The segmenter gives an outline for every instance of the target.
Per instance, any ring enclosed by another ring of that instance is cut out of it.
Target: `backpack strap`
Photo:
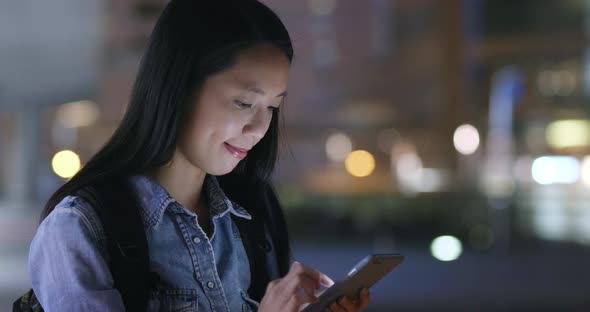
[[[41,306],[32,288],[26,293],[20,297],[13,303],[13,307],[12,312],[42,312],[45,310]]]
[[[260,302],[265,293],[267,285],[270,281],[270,278],[267,266],[267,254],[272,251],[271,245],[266,238],[264,227],[265,223],[261,214],[253,214],[251,221],[232,215],[232,218],[238,229],[245,249],[248,257],[250,269],[251,282],[248,291],[249,296],[254,300]]]
[[[270,185],[267,185],[265,192],[265,202],[268,209],[267,225],[270,233],[274,248],[274,253],[277,262],[279,274],[282,277],[288,274],[291,264],[292,258],[287,223],[278,198],[277,197],[275,192]]]
[[[155,286],[157,275],[149,271],[149,256],[144,226],[139,211],[139,207],[128,184],[120,178],[112,181],[101,182],[79,189],[76,194],[91,204],[99,217],[103,226],[107,240],[107,249],[111,261],[110,268],[114,281],[114,285],[121,294],[126,311],[146,311],[148,299],[148,291]]]

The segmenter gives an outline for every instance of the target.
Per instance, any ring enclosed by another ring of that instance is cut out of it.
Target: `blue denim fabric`
[[[250,284],[249,262],[238,230],[229,214],[248,219],[252,219],[246,210],[226,197],[214,176],[207,175],[204,185],[207,195],[213,226],[211,238],[206,235],[197,222],[197,215],[176,202],[161,185],[145,176],[135,176],[130,179],[139,201],[148,242],[151,270],[159,274],[161,280],[157,288],[149,294],[148,311],[256,311],[259,304],[248,297],[247,290]],[[88,203],[75,196],[68,196],[62,200],[39,227],[30,247],[29,270],[33,288],[45,311],[124,311],[120,294],[113,286],[113,280],[109,268],[109,259],[103,230],[98,217]],[[270,256],[269,269],[273,279],[277,277],[276,257]]]

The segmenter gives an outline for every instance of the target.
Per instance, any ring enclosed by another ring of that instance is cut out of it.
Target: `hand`
[[[345,296],[340,297],[340,298],[329,305],[326,309],[326,311],[331,312],[355,312],[360,311],[366,308],[370,301],[370,296],[368,288],[364,288],[360,293],[358,300],[353,300]]]
[[[307,303],[314,303],[318,301],[317,297],[313,291],[320,289],[322,284],[328,287],[332,286],[334,283],[328,276],[299,262],[294,262],[291,266],[289,271],[285,277],[271,281],[268,285],[265,294],[262,299],[259,308],[258,312],[270,312],[279,311],[298,312],[301,306]]]

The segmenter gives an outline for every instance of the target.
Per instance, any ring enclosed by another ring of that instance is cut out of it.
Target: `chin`
[[[236,168],[237,164],[237,163],[232,165],[226,164],[226,166],[215,166],[217,167],[210,169],[212,170],[207,170],[208,173],[215,176],[220,176],[225,175],[231,172]]]

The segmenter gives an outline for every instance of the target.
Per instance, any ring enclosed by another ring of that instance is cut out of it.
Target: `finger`
[[[289,273],[295,274],[299,273],[303,273],[310,276],[316,283],[316,289],[320,289],[320,284],[327,286],[331,286],[335,283],[331,278],[324,274],[300,262],[294,261],[290,268]]]
[[[335,301],[329,305],[330,311],[335,312],[347,312],[343,307],[338,304],[339,303]]]
[[[363,288],[360,293],[358,302],[357,303],[358,308],[362,310],[363,309],[364,309],[369,305],[370,301],[370,293],[368,288]]]
[[[288,274],[293,276],[298,275],[302,275],[300,274],[306,275],[313,280],[315,289],[319,288],[320,276],[319,272],[307,266],[300,262],[296,261],[295,260],[292,264]]]
[[[294,276],[291,276],[288,278],[287,291],[294,293],[299,292],[302,287],[306,293],[313,294],[315,289],[315,281],[305,274],[302,273]]]
[[[288,306],[293,307],[295,307],[295,311],[296,310],[303,305],[306,304],[316,303],[319,300],[314,295],[304,292],[301,293],[292,295],[289,300],[288,302]]]
[[[323,273],[319,272],[320,274],[320,283],[325,286],[328,287],[330,287],[334,285],[335,283],[331,278]]]
[[[319,296],[315,295],[314,290],[312,289],[302,287],[296,290],[296,295],[298,296],[302,296],[305,294],[312,296],[316,298]]]
[[[339,298],[337,302],[345,311],[350,312],[358,311],[358,307],[357,306],[351,299],[346,296],[343,296]]]

